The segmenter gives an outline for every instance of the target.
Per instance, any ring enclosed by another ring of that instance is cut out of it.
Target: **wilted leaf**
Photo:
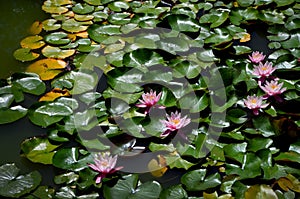
[[[42,96],[39,100],[40,101],[52,101],[60,97],[65,96],[70,96],[70,94],[68,90],[66,89],[60,90],[62,89],[56,88],[53,89],[49,92]]]

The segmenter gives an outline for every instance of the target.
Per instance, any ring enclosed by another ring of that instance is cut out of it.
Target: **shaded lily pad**
[[[30,48],[21,48],[14,51],[13,55],[17,60],[22,61],[31,61],[37,59],[39,56],[39,54],[34,52],[32,52]]]
[[[23,106],[18,105],[13,107],[8,108],[4,108],[0,109],[0,124],[4,124],[13,122],[18,120],[24,117],[27,113],[27,109],[22,107]]]
[[[45,59],[39,60],[32,64],[28,66],[29,67],[25,70],[28,72],[30,72],[38,74],[42,80],[48,80],[52,79],[57,75],[62,72],[62,70],[66,67],[67,63],[61,60],[54,59],[48,58],[50,59]]]
[[[18,176],[19,171],[21,171],[14,165],[16,164],[5,164],[0,167],[0,195],[6,197],[19,198],[35,189],[40,183],[41,181],[41,176],[38,171],[34,171],[28,174]]]
[[[47,138],[43,138],[35,137],[34,138],[30,138],[25,140],[21,143],[21,149],[23,153],[24,156],[28,159],[33,162],[45,164],[52,164],[52,158],[55,152],[54,150],[58,147],[60,146],[51,144]]]
[[[63,50],[57,47],[53,47],[48,45],[49,46],[44,47],[42,50],[42,54],[46,57],[51,58],[55,58],[64,59],[71,56],[75,53],[75,50],[73,49],[67,50]]]
[[[23,39],[20,43],[21,47],[24,48],[36,49],[40,48],[45,45],[45,41],[44,43],[43,38],[44,37],[36,35],[34,36],[30,36]]]
[[[30,34],[34,35],[38,35],[42,30],[43,29],[43,25],[40,21],[36,21],[30,26],[29,30]]]

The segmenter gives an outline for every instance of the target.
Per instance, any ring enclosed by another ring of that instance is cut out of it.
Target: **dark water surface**
[[[37,20],[42,21],[47,18],[47,14],[41,9],[43,0],[0,0],[0,78],[5,78],[10,76],[14,72],[19,71],[23,71],[25,67],[29,63],[23,63],[18,61],[13,58],[13,53],[16,49],[20,48],[20,41],[27,36],[29,36],[29,29],[32,23]]]

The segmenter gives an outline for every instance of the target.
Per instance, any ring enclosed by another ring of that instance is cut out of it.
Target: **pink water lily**
[[[109,152],[104,152],[106,153],[99,153],[95,155],[94,162],[96,164],[88,164],[88,166],[99,173],[96,179],[96,183],[100,183],[104,177],[117,171],[123,168],[124,167],[119,167],[115,168],[117,161],[117,155],[115,156],[111,156]]]
[[[259,110],[263,108],[265,108],[270,104],[268,103],[264,103],[263,101],[263,97],[259,97],[259,96],[254,95],[252,96],[248,96],[246,97],[248,98],[243,100],[246,107],[252,110],[255,115],[258,115],[259,114]]]
[[[159,101],[162,94],[161,92],[156,95],[156,91],[153,91],[151,88],[150,92],[142,94],[142,99],[143,100],[139,99],[140,104],[136,104],[137,107],[146,108],[144,112],[146,114],[148,114],[152,106],[153,107],[157,107],[162,109],[166,107],[162,106],[156,106],[158,101]]]
[[[259,65],[254,66],[253,75],[257,76],[264,79],[265,78],[271,75],[276,69],[275,66],[274,68],[271,62],[265,62],[264,65],[261,61],[259,64]]]
[[[161,137],[165,137],[169,135],[172,132],[180,129],[188,125],[191,121],[191,119],[187,117],[187,115],[182,118],[181,117],[181,113],[178,113],[177,110],[174,114],[172,111],[171,115],[167,115],[167,120],[161,120],[161,121],[165,126],[166,129],[165,132],[160,135]]]
[[[275,96],[280,94],[284,92],[285,90],[286,92],[286,88],[282,88],[283,84],[283,81],[282,83],[278,83],[278,80],[271,80],[270,82],[266,81],[266,83],[263,87],[259,81],[259,84],[260,88],[264,91],[265,91],[268,96]]]
[[[256,51],[251,53],[253,54],[250,56],[251,55],[248,56],[252,63],[258,63],[264,60],[265,56],[264,54],[263,56],[263,53]]]

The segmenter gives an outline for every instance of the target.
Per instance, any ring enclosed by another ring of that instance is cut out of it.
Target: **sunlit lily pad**
[[[39,34],[42,30],[43,29],[43,25],[40,21],[36,21],[30,26],[29,30],[30,34],[35,35]]]
[[[38,171],[34,171],[28,174],[18,176],[20,169],[15,166],[15,164],[5,164],[0,167],[0,195],[5,197],[14,198],[19,198],[35,189],[40,183],[41,181],[41,176]]]
[[[56,45],[60,45],[67,44],[71,41],[68,37],[68,34],[64,32],[56,32],[49,34],[44,37],[45,41],[48,43]]]
[[[47,0],[42,7],[43,10],[48,13],[55,14],[60,14],[68,12],[68,8],[61,6],[56,6],[50,3],[47,3]]]
[[[20,43],[20,44],[22,47],[23,48],[37,49],[45,45],[45,41],[44,43],[43,38],[42,36],[35,35],[37,36],[30,36],[23,39]]]
[[[44,20],[42,23],[43,25],[43,29],[47,31],[49,31],[58,30],[61,26],[61,24],[59,24],[58,25],[57,20],[53,19],[46,19],[48,20]]]
[[[54,150],[58,147],[60,146],[51,144],[47,138],[34,137],[34,138],[27,139],[23,141],[21,145],[21,149],[23,153],[23,155],[31,161],[33,162],[45,164],[52,164],[52,158],[55,152]]]
[[[84,2],[88,3],[88,4],[96,6],[101,5],[101,0],[84,0]]]
[[[42,50],[42,54],[46,57],[51,58],[55,58],[64,59],[71,56],[75,53],[75,50],[73,49],[67,50],[63,50],[57,47],[53,47],[48,45],[49,46],[44,47]]]
[[[74,19],[70,19],[65,21],[64,21],[62,25],[62,29],[69,32],[73,33],[75,32],[79,32],[87,30],[88,26],[86,26],[79,22]]]
[[[16,59],[20,61],[31,61],[36,59],[40,56],[38,55],[40,54],[32,52],[30,48],[21,48],[19,49],[15,50],[13,54]]]
[[[28,72],[32,72],[38,74],[42,80],[48,80],[52,79],[57,75],[62,72],[62,70],[66,67],[67,63],[62,60],[53,59],[49,58],[50,59],[45,59],[39,60],[32,64],[28,66],[29,67],[25,70]]]
[[[73,6],[72,10],[76,13],[78,14],[82,14],[82,15],[90,13],[94,11],[94,6],[88,4],[84,4],[78,3],[74,6]]]
[[[93,19],[95,17],[92,15],[85,15],[75,14],[74,18],[76,19],[74,20],[81,21],[88,21]]]
[[[65,96],[70,96],[70,94],[68,90],[66,89],[60,90],[62,89],[56,88],[53,89],[49,92],[42,96],[39,100],[40,101],[52,101],[60,97]]]

